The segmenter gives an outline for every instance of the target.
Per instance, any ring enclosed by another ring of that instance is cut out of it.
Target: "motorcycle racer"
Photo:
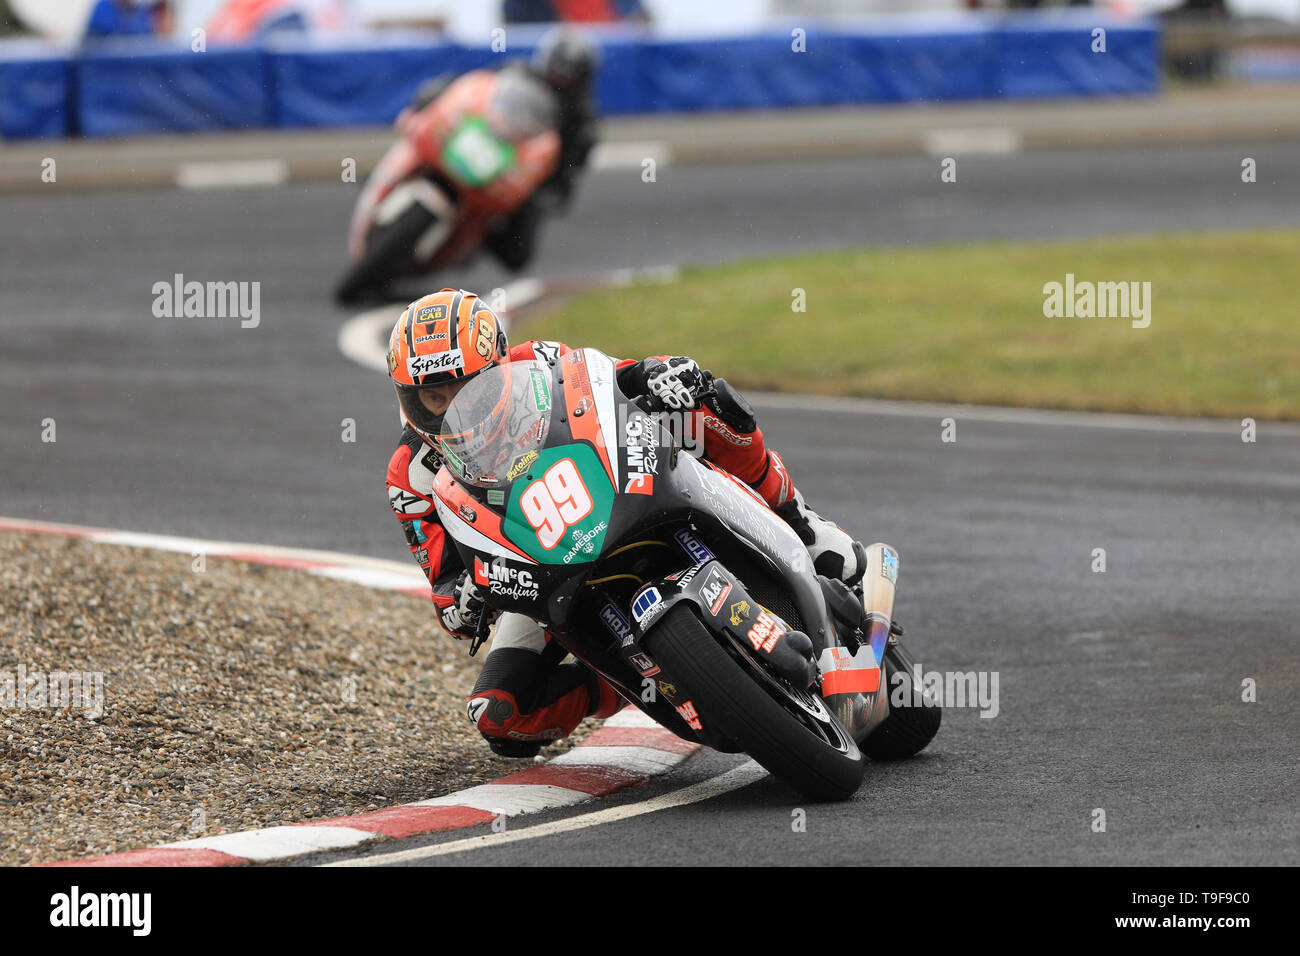
[[[513,71],[534,81],[548,90],[556,106],[555,127],[560,139],[560,155],[554,171],[527,201],[495,225],[483,242],[506,268],[518,271],[530,261],[535,251],[537,235],[546,213],[565,210],[571,201],[579,175],[584,169],[597,139],[597,114],[592,95],[592,84],[599,60],[597,49],[579,32],[563,27],[546,32],[530,61],[510,60],[500,68],[504,71]],[[418,112],[436,101],[458,77],[453,73],[444,73],[425,82],[417,92],[409,109]]]
[[[435,610],[444,629],[455,638],[473,638],[487,609],[482,591],[439,522],[434,503],[433,481],[443,462],[439,439],[444,415],[458,391],[482,371],[504,362],[536,360],[553,363],[571,350],[563,343],[533,340],[510,348],[502,321],[484,301],[464,290],[444,289],[413,302],[401,313],[390,334],[387,363],[405,424],[400,443],[389,462],[386,479],[390,506],[403,528],[410,550],[430,582]],[[654,356],[641,360],[616,360],[617,385],[626,396],[651,396],[662,407],[701,416],[704,458],[747,484],[797,532],[818,572],[852,585],[863,577],[866,550],[842,529],[810,510],[793,484],[780,456],[767,447],[749,404],[723,380],[715,380],[687,356]],[[567,737],[586,716],[610,717],[623,703],[613,688],[578,661],[563,662],[568,652],[533,620],[521,614],[505,613],[498,618],[490,651],[469,698],[467,714],[498,755],[532,757],[545,742]],[[715,386],[702,401],[697,397],[709,383]]]

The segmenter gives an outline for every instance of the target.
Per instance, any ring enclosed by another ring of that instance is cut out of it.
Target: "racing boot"
[[[805,546],[812,560],[816,573],[840,580],[851,588],[862,579],[866,566],[865,547],[834,523],[823,518],[808,507],[797,488],[786,502],[775,509],[776,513],[791,526]]]

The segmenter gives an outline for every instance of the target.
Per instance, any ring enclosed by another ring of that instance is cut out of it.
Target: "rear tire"
[[[888,644],[885,651],[886,679],[881,691],[890,694],[891,708],[889,715],[867,738],[861,745],[862,752],[871,759],[880,761],[903,759],[913,756],[925,748],[937,734],[941,722],[942,708],[937,702],[918,706],[913,684],[914,663],[901,644]],[[896,708],[892,706],[897,680],[901,680],[901,696],[909,702],[909,706]]]
[[[688,691],[701,720],[710,732],[728,737],[776,777],[814,799],[841,800],[851,797],[861,785],[866,763],[849,733],[839,724],[818,698],[806,693],[809,702],[820,705],[829,724],[815,732],[810,725],[816,723],[790,691],[781,689],[774,678],[750,672],[759,665],[739,662],[697,618],[690,604],[683,602],[671,608],[643,640],[642,645],[667,674]]]
[[[413,269],[412,253],[417,242],[436,221],[436,217],[424,206],[417,203],[405,210],[391,223],[373,230],[362,258],[350,266],[335,290],[335,300],[342,305],[353,305],[368,293],[379,290],[391,280]]]

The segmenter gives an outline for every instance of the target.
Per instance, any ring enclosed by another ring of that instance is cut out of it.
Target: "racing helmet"
[[[412,302],[401,314],[390,333],[387,360],[389,376],[394,384],[403,420],[414,428],[426,444],[436,449],[444,415],[431,412],[421,401],[419,393],[422,388],[466,382],[485,370],[508,360],[509,347],[504,324],[487,303],[471,292],[446,288]]]
[[[599,52],[592,42],[581,32],[565,27],[558,27],[550,30],[542,37],[532,57],[531,68],[535,74],[543,78],[557,93],[570,94],[585,89],[599,64]]]

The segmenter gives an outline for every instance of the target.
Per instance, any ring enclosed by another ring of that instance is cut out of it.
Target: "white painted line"
[[[549,761],[549,766],[589,766],[610,767],[633,772],[651,775],[660,774],[681,762],[686,755],[648,747],[584,745],[573,749]]]
[[[592,798],[591,794],[559,786],[539,784],[484,784],[442,797],[417,802],[411,805],[422,807],[451,806],[465,806],[491,813],[508,816],[581,803]]]
[[[344,567],[328,568],[311,569],[317,575],[381,590],[400,590],[406,588],[419,587],[427,590],[428,580],[422,575],[417,576],[377,569]]]
[[[1023,145],[1020,134],[1014,129],[1007,127],[986,127],[982,128],[962,128],[934,129],[926,131],[923,141],[925,151],[930,155],[945,156],[980,154],[989,155],[1005,155],[1020,151]]]
[[[1194,432],[1241,435],[1240,419],[1219,419],[991,406],[901,401],[765,392],[746,392],[745,396],[753,405],[773,408],[831,412],[870,416],[888,416],[939,419],[944,417],[1035,426],[1100,428],[1145,431]],[[1266,433],[1300,437],[1300,424],[1264,421],[1258,424],[1257,435]]]
[[[337,335],[337,347],[345,357],[366,368],[387,373],[386,346],[388,334],[407,303],[393,303],[364,311],[344,322]],[[500,290],[503,307],[499,314],[509,330],[509,314],[525,307],[543,296],[553,281],[563,285],[572,280],[550,280],[534,277],[525,277],[510,282]],[[637,282],[670,282],[677,278],[680,269],[675,265],[666,264],[657,266],[617,269],[590,280],[593,287],[602,286],[622,287]],[[490,291],[484,298],[490,303],[495,299]]]
[[[503,310],[502,321],[507,321],[510,312],[524,307],[541,297],[546,292],[546,284],[541,278],[527,277],[515,280],[506,285],[502,290]]]
[[[346,321],[340,329],[337,338],[337,346],[343,355],[363,367],[387,373],[386,344],[391,329],[407,303],[393,303],[364,311]],[[544,295],[547,289],[546,281],[535,276],[513,280],[501,289],[501,299],[504,306],[500,314],[508,329],[510,313],[526,306]],[[620,270],[631,276],[639,274],[640,270]],[[662,274],[662,270],[674,267],[659,267],[652,274]],[[484,298],[490,303],[495,299],[489,292]]]
[[[445,855],[487,848],[587,828],[706,800],[749,785],[768,776],[767,771],[752,760],[718,776],[646,801],[589,812],[565,819],[521,829],[487,834],[419,848],[365,856],[318,865],[328,867],[365,867],[417,861]]]
[[[338,332],[337,345],[341,353],[347,358],[366,368],[387,373],[386,350],[386,339],[391,330],[407,303],[381,306],[361,313],[345,322]]]
[[[672,150],[668,143],[660,141],[616,142],[605,141],[597,144],[593,150],[590,161],[591,167],[596,170],[641,169],[646,159],[653,160],[656,167],[669,165],[672,161]]]
[[[390,330],[408,303],[395,302],[364,311],[346,321],[338,331],[337,347],[345,357],[363,367],[387,373],[386,344]],[[509,311],[524,307],[544,294],[546,287],[544,280],[534,278],[522,278],[510,282],[501,289],[505,307],[501,317],[508,327]],[[485,299],[491,304],[492,298],[490,293]]]
[[[201,189],[281,185],[289,180],[289,166],[285,161],[278,159],[242,160],[218,162],[183,162],[177,169],[176,182],[179,187],[185,189]]]
[[[125,532],[106,532],[95,535],[94,540],[98,543],[129,547],[135,547],[185,553],[192,553],[196,552],[211,553],[215,543],[204,540],[145,533]]]
[[[427,579],[416,565],[362,555],[246,543],[214,541],[148,533],[138,533],[0,516],[0,530],[26,530],[49,534],[74,536],[96,543],[118,546],[128,546],[190,554],[198,552],[208,557],[234,557],[274,565],[278,562],[315,565],[304,569],[309,572],[352,581],[383,589],[427,587]]]
[[[613,728],[660,728],[658,722],[644,712],[634,707],[626,707],[606,720],[603,726]]]
[[[369,831],[339,826],[280,826],[201,838],[162,845],[169,848],[190,849],[211,849],[249,860],[265,861],[325,850],[346,848],[379,838],[380,834]]]

